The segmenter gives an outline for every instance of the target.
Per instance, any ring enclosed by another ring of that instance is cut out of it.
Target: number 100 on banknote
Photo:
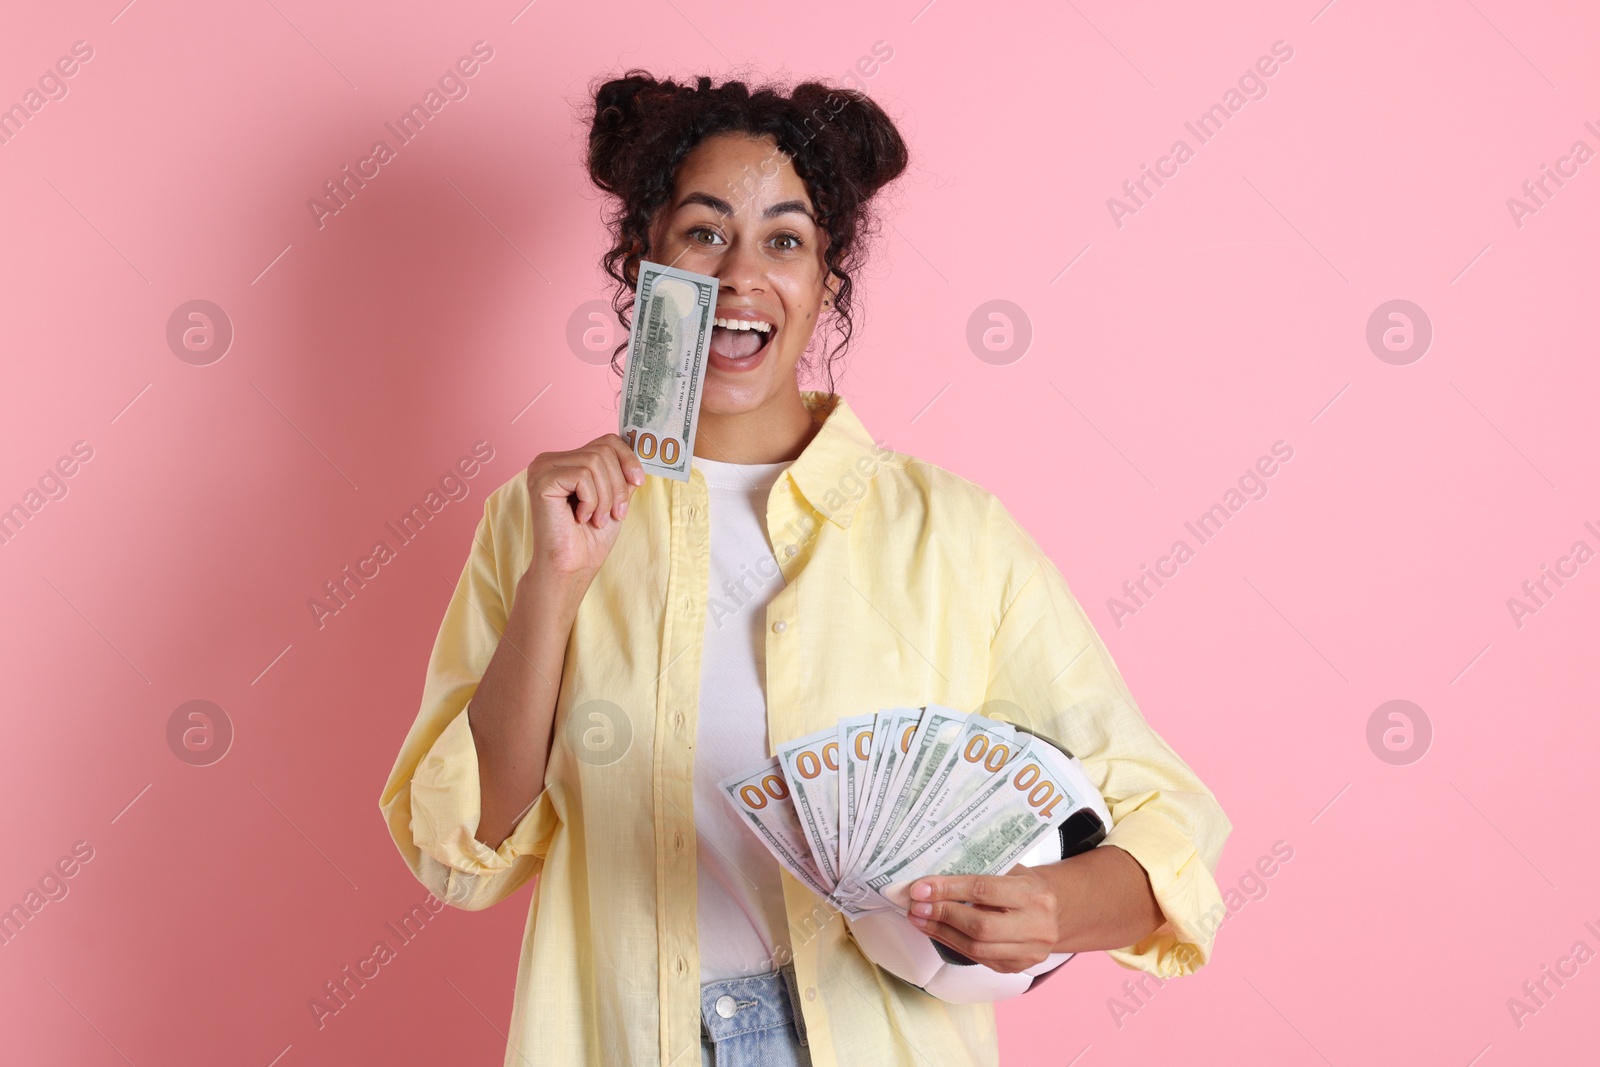
[[[719,285],[715,278],[643,260],[640,265],[622,400],[619,413],[620,434],[632,447],[647,472],[688,482]]]

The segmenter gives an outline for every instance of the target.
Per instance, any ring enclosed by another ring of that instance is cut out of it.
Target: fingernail
[[[932,912],[932,905],[929,903],[914,903],[911,908],[911,914],[915,916],[931,916]]]
[[[623,501],[619,507],[618,519],[623,518],[626,516],[628,508],[628,501]]]
[[[932,887],[927,883],[920,883],[912,888],[911,893],[912,896],[919,899],[926,899],[932,896]]]
[[[913,914],[910,918],[913,923],[920,927],[922,926],[926,926],[929,921],[929,919],[922,916]]]

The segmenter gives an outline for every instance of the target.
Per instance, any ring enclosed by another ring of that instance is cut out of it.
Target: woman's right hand
[[[476,840],[497,850],[537,801],[546,778],[564,662],[571,629],[588,586],[615,543],[633,491],[645,482],[644,468],[626,443],[617,434],[607,434],[571,451],[542,453],[533,459],[525,473],[531,508],[533,554],[527,571],[521,576],[500,640],[466,708],[477,758],[481,805]]]
[[[540,453],[529,465],[526,474],[532,508],[534,551],[529,573],[539,568],[545,576],[587,587],[614,544],[634,490],[645,483],[645,471],[631,448],[618,434],[605,434],[572,451]]]

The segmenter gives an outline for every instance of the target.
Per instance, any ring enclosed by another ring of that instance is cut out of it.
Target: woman
[[[990,878],[930,877],[913,885],[913,914],[929,935],[1000,971],[1018,971],[1057,951],[1109,950],[1121,963],[1167,977],[1192,971],[1207,960],[1221,900],[1211,874],[1230,826],[1207,789],[1144,722],[1108,654],[1052,563],[986,491],[877,443],[833,390],[799,388],[819,320],[849,342],[860,248],[872,196],[907,167],[907,150],[889,118],[865,95],[815,84],[750,92],[741,83],[681,85],[633,72],[596,90],[588,163],[593,182],[618,200],[605,264],[624,312],[641,257],[717,277],[721,287],[689,483],[650,477],[616,434],[541,456],[492,494],[430,660],[421,707],[380,802],[394,839],[416,875],[438,898],[471,911],[493,905],[539,874],[524,942],[506,1064],[993,1065],[998,1059],[992,1006],[947,1005],[877,969],[856,948],[841,917],[780,869],[716,793],[716,781],[768,758],[775,745],[883,706],[1005,709],[1076,755],[1105,797],[1115,824],[1103,846],[1070,860]]]

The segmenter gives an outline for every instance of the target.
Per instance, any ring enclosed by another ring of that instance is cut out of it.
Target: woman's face
[[[711,136],[693,148],[681,166],[670,201],[658,212],[651,229],[650,260],[718,278],[720,285],[716,314],[718,324],[734,319],[768,324],[768,330],[719,327],[713,331],[701,411],[728,416],[753,411],[796,392],[795,368],[811,339],[823,298],[832,299],[824,284],[827,273],[823,256],[825,235],[815,223],[811,198],[789,160],[771,137],[757,139],[739,131]]]

